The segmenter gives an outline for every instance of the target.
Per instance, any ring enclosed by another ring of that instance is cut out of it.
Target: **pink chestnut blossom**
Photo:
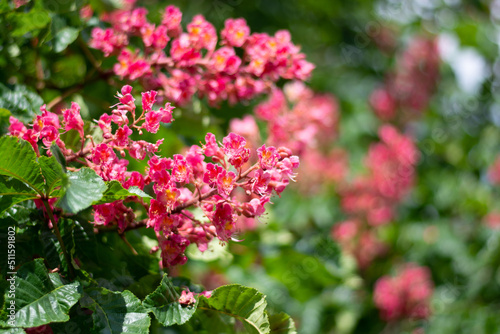
[[[233,210],[230,204],[221,201],[216,204],[215,210],[212,219],[213,223],[216,228],[217,233],[217,237],[222,241],[228,241],[234,231],[235,222],[236,218],[233,212]]]
[[[172,5],[170,5],[165,8],[165,10],[162,21],[162,25],[166,26],[168,30],[168,35],[172,37],[178,36],[182,30],[181,25],[182,16],[182,12],[176,7]]]
[[[393,277],[385,276],[379,279],[375,284],[374,303],[380,310],[381,317],[386,321],[392,321],[405,318],[424,319],[430,315],[430,310],[429,306],[430,298],[433,292],[433,285],[428,267],[420,267],[414,264],[408,264],[401,269],[397,275]]]
[[[161,113],[157,111],[151,110],[145,114],[145,118],[144,127],[148,132],[155,133],[159,130],[160,124],[161,118],[162,120],[162,115]]]
[[[8,129],[9,131],[9,135],[17,137],[21,137],[28,131],[25,125],[20,121],[16,118],[12,116],[9,117],[9,122],[10,124]]]
[[[141,93],[142,99],[142,107],[144,111],[151,111],[152,107],[156,100],[157,93],[158,92],[153,90],[151,91]]]
[[[179,303],[182,305],[189,306],[193,305],[196,303],[196,299],[194,298],[194,294],[188,290],[183,290],[179,299]]]
[[[243,164],[249,160],[250,152],[246,147],[246,141],[243,137],[238,135],[234,133],[230,133],[229,135],[223,138],[223,148],[224,152],[228,157],[228,162],[236,168],[240,168]]]
[[[157,233],[159,244],[160,249],[162,250],[161,254],[162,258],[161,264],[164,268],[186,263],[187,258],[184,254],[185,250],[190,243],[188,239],[172,232],[165,235],[162,233]]]
[[[234,183],[235,181],[236,175],[234,172],[225,170],[226,169],[222,169],[222,170],[217,176],[216,185],[219,193],[223,198],[227,198],[230,194],[234,187]]]
[[[210,51],[214,51],[217,41],[217,34],[215,29],[212,24],[205,20],[202,14],[197,14],[193,19],[187,26],[187,28],[189,39],[194,48],[197,50],[204,48]]]
[[[221,174],[223,169],[224,168],[216,164],[210,163],[209,162],[206,166],[206,172],[205,172],[203,177],[203,181],[211,186],[216,186],[217,181],[219,174]]]
[[[278,162],[280,158],[280,157],[275,147],[271,146],[266,148],[266,146],[264,143],[257,151],[260,165],[262,169],[270,169],[275,167]]]
[[[225,20],[224,28],[221,32],[221,36],[223,40],[223,42],[230,46],[240,47],[244,44],[250,33],[250,29],[247,25],[246,20],[242,18],[234,19],[230,19]]]

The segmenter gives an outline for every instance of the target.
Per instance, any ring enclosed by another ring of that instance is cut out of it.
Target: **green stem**
[[[47,200],[46,198],[42,200],[48,214],[49,218],[52,223],[54,231],[55,234],[60,244],[63,253],[67,263],[68,263],[68,267],[71,280],[75,277],[75,273],[73,268],[71,259],[68,253],[64,243],[61,236],[58,226],[56,222],[51,207],[50,209],[50,205],[48,202],[48,198]]]

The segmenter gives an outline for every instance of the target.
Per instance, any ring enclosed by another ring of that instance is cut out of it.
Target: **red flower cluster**
[[[355,256],[360,268],[365,268],[378,256],[385,252],[386,248],[383,243],[378,240],[376,232],[376,227],[390,223],[394,218],[397,205],[408,193],[413,186],[415,174],[415,167],[419,156],[418,151],[411,138],[399,133],[395,128],[389,125],[384,125],[379,130],[379,135],[382,141],[371,145],[366,159],[369,175],[355,177],[354,182],[340,184],[339,193],[341,197],[341,205],[345,213],[351,218],[347,221],[336,224],[332,229],[332,237],[337,240],[345,251]]]
[[[53,142],[57,144],[63,152],[70,152],[65,148],[65,144],[61,140],[59,130],[61,127],[59,116],[46,110],[46,106],[44,105],[39,108],[43,115],[37,115],[33,121],[33,125],[31,129],[26,128],[24,124],[12,116],[9,117],[10,124],[9,129],[10,135],[21,138],[29,142],[37,153],[39,155],[38,141],[41,140],[45,148],[49,148]],[[80,108],[77,103],[72,103],[71,108],[63,110],[64,119],[63,120],[62,125],[66,131],[73,129],[77,131],[82,139],[83,141],[83,121],[80,115]]]
[[[354,256],[360,268],[365,268],[378,256],[384,253],[387,249],[386,245],[379,240],[374,230],[366,227],[360,220],[348,220],[346,221],[335,224],[332,229],[332,238],[338,242],[342,248],[344,252],[351,254]]]
[[[399,133],[395,128],[389,125],[385,125],[379,129],[379,135],[382,141],[371,145],[366,160],[366,164],[370,172],[368,176],[358,177],[353,183],[340,191],[342,198],[342,207],[345,212],[367,222],[369,225],[376,226],[389,223],[394,218],[394,211],[397,205],[409,191],[414,183],[415,167],[419,156],[418,151],[411,138]]]
[[[291,154],[289,149],[263,146],[253,152],[258,158],[258,162],[245,169],[252,152],[246,145],[246,139],[232,132],[219,143],[211,132],[206,135],[206,144],[201,146],[192,145],[184,154],[177,154],[170,158],[162,158],[155,154],[163,140],[159,140],[154,144],[142,140],[134,141],[130,137],[134,130],[141,134],[143,130],[154,133],[158,130],[160,122],[172,122],[172,107],[168,102],[157,110],[153,108],[156,101],[157,91],[142,92],[142,113],[137,118],[135,105],[130,86],[124,86],[118,96],[119,102],[111,114],[103,114],[97,123],[103,132],[104,141],[97,145],[92,138],[85,145],[82,121],[77,103],[73,103],[71,109],[64,110],[64,130],[77,130],[82,139],[82,148],[78,153],[65,148],[60,136],[59,117],[42,107],[42,115],[35,118],[33,128],[28,130],[22,123],[11,116],[10,135],[29,139],[38,154],[38,140],[42,140],[44,146],[48,147],[54,142],[59,145],[67,161],[76,161],[92,169],[106,181],[117,180],[124,188],[137,187],[141,189],[151,184],[156,198],[148,204],[134,197],[128,200],[137,201],[147,209],[148,217],[144,223],[155,230],[159,243],[162,254],[162,265],[166,267],[185,263],[184,249],[191,243],[196,243],[201,251],[206,250],[208,242],[216,236],[223,242],[229,240],[235,231],[235,219],[241,215],[250,218],[262,215],[265,211],[264,206],[274,194],[280,194],[294,177],[300,160]],[[136,224],[135,212],[121,201],[94,206],[94,225],[117,225],[122,232]],[[128,160],[118,157],[117,152],[123,157],[128,153],[131,158],[141,160],[148,158],[148,167],[145,174],[127,170]],[[203,223],[187,208],[197,206],[209,221]],[[247,196],[244,200],[234,197],[234,190],[240,187]],[[205,163],[205,157],[211,157],[214,163]]]
[[[250,34],[250,30],[244,19],[227,19],[221,33],[220,48],[217,47],[218,38],[216,28],[201,15],[196,15],[188,25],[185,32],[181,26],[182,14],[177,7],[170,5],[165,10],[161,24],[155,25],[147,20],[145,7],[126,10],[119,10],[106,14],[102,19],[113,26],[106,29],[94,28],[90,42],[91,47],[101,50],[105,56],[117,55],[119,61],[114,67],[115,74],[129,80],[139,79],[145,90],[160,90],[166,99],[181,105],[187,104],[196,92],[201,97],[206,97],[211,105],[227,100],[232,103],[242,100],[248,100],[270,89],[279,78],[306,80],[315,66],[305,60],[305,55],[300,52],[300,48],[292,43],[290,33],[284,30],[278,31],[273,37],[263,33]],[[139,37],[143,44],[143,50],[129,48],[131,37]]]
[[[375,90],[370,97],[370,103],[374,111],[379,118],[383,120],[393,120],[397,115],[398,110],[421,112],[426,108],[431,97],[435,89],[439,74],[439,55],[436,41],[423,38],[416,38],[411,41],[409,46],[398,60],[396,70],[386,78],[385,85]]]
[[[391,321],[408,318],[417,319],[426,319],[430,314],[429,304],[434,288],[429,269],[425,267],[420,267],[414,264],[408,264],[394,277],[384,276],[376,282],[374,293],[374,303],[380,311],[382,318],[386,321]]]
[[[337,133],[338,115],[338,105],[333,96],[325,94],[315,94],[301,82],[292,82],[285,85],[283,91],[275,88],[268,99],[257,106],[255,110],[256,117],[267,125],[268,143],[277,146],[285,146],[291,149],[293,153],[299,155],[301,159],[301,183],[310,190],[326,182],[337,182],[344,176],[346,169],[346,157],[343,151],[339,149],[332,149],[331,145]],[[242,120],[233,120],[230,124],[230,130],[250,138],[252,143],[259,142],[259,131],[255,119],[251,116],[247,116]]]

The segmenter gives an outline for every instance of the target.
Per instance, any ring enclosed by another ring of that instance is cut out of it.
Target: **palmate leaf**
[[[93,331],[88,331],[94,333],[119,334],[117,333],[145,334],[149,333],[149,328],[151,321],[147,311],[142,305],[140,301],[131,291],[115,292],[102,288],[91,288],[86,290],[81,302],[82,307],[88,308],[93,311],[92,316],[94,323]]]
[[[15,327],[19,327],[26,328],[35,327],[53,322],[63,322],[69,320],[68,313],[70,309],[79,299],[81,295],[81,288],[79,282],[75,282],[65,285],[60,281],[57,274],[49,274],[43,262],[43,259],[37,259],[22,266],[18,271],[15,280],[15,304],[16,308],[15,323]],[[6,305],[9,305],[11,299],[6,293]],[[4,318],[2,319],[4,327],[10,327],[6,323]],[[5,308],[2,313],[6,314]]]
[[[217,318],[221,319],[219,328],[224,325],[224,317],[228,316],[233,318],[242,322],[245,328],[247,333],[270,333],[270,325],[268,317],[265,311],[267,304],[264,295],[253,288],[246,287],[237,284],[233,284],[216,288],[209,299],[201,295],[196,313],[203,320],[210,320],[213,326]]]
[[[190,306],[182,306],[178,301],[178,295],[175,288],[166,274],[163,277],[159,287],[154,292],[150,294],[144,299],[143,304],[147,310],[153,312],[158,321],[165,326],[170,326],[176,324],[180,325],[186,323],[196,311],[196,305]]]

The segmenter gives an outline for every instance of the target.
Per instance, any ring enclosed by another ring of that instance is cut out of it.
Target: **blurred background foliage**
[[[202,13],[219,31],[228,17],[245,17],[252,31],[273,33],[281,29],[289,29],[293,40],[316,66],[308,85],[315,91],[334,94],[340,105],[339,135],[335,143],[349,153],[349,175],[365,171],[364,158],[371,143],[377,140],[377,130],[381,123],[369,106],[369,96],[395,67],[396,60],[414,36],[436,37],[439,42],[441,58],[440,77],[435,94],[419,120],[407,125],[421,153],[417,171],[417,181],[411,193],[399,207],[394,222],[377,230],[378,236],[391,250],[364,269],[359,269],[353,257],[343,252],[331,236],[332,226],[346,218],[339,205],[340,199],[334,184],[324,184],[318,192],[311,193],[297,187],[278,199],[256,229],[240,234],[242,241],[221,248],[217,243],[204,255],[191,246],[188,252],[189,262],[173,274],[188,277],[210,289],[226,283],[236,282],[259,289],[275,311],[283,311],[295,318],[299,333],[409,333],[418,326],[428,333],[498,333],[500,329],[500,232],[484,224],[484,216],[500,207],[500,189],[489,182],[487,172],[500,150],[500,59],[498,55],[500,36],[500,1],[432,0],[388,0],[366,1],[292,0],[253,1],[229,0],[149,1],[137,2],[147,8],[151,21],[159,21],[162,10],[168,3],[178,6],[184,14],[183,23],[188,23],[195,14]],[[78,12],[87,1],[36,0],[13,11],[12,3],[2,0],[0,6],[0,124],[5,134],[10,113],[27,122],[43,103],[59,106],[66,101],[78,101],[88,122],[108,110],[121,83],[102,69],[111,69],[114,59],[103,59],[101,53],[86,46],[92,27],[100,24],[96,17],[85,22]],[[395,268],[403,262],[414,262],[430,268],[435,289],[431,304],[432,315],[426,320],[388,324],[381,320],[372,298],[374,284],[381,276],[394,273]],[[161,153],[168,155],[179,151],[183,146],[198,143],[209,130],[219,135],[226,132],[230,120],[251,113],[257,101],[244,105],[209,108],[205,101],[197,100],[188,108],[176,108],[174,124],[160,128],[159,135],[165,139]],[[143,286],[158,280],[145,263],[117,253],[116,258],[108,261],[124,261],[124,272],[101,273],[116,287],[131,289],[140,296]],[[116,1],[90,0],[92,7],[98,15],[117,6]],[[135,248],[153,241],[132,231],[127,235]],[[98,242],[113,244],[115,238],[98,236]],[[164,330],[158,327],[157,333],[184,332],[183,328]],[[385,33],[390,32],[389,44],[384,47]]]

